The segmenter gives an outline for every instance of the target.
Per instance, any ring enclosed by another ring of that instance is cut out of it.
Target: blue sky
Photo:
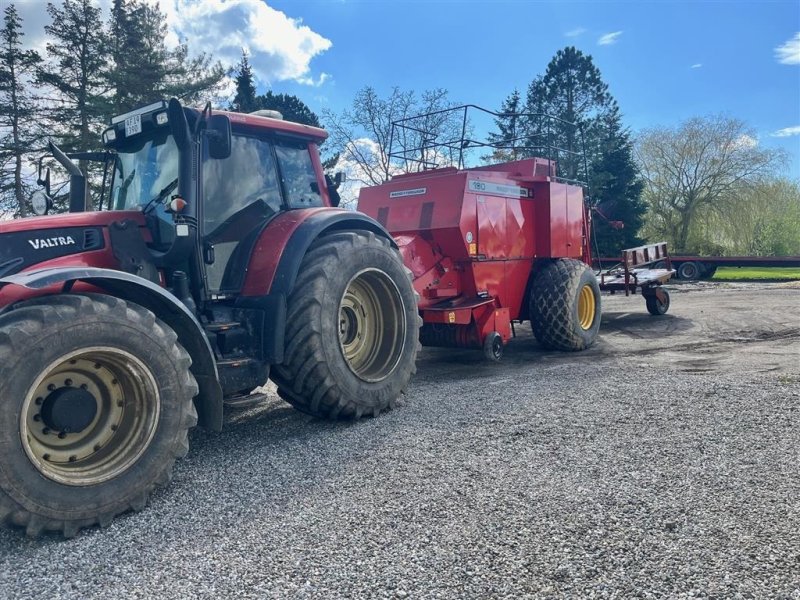
[[[384,93],[395,85],[405,89],[447,88],[453,100],[496,108],[515,87],[523,90],[542,71],[557,50],[571,43],[592,56],[623,110],[625,123],[634,130],[654,125],[672,125],[693,116],[719,112],[745,120],[757,131],[760,144],[785,148],[791,157],[788,174],[800,178],[800,64],[779,64],[774,50],[800,33],[800,2],[573,2],[433,1],[423,2],[270,0],[269,5],[302,22],[333,44],[310,61],[310,70],[317,78],[324,72],[331,77],[314,88],[290,81],[273,82],[273,90],[295,93],[317,111],[326,106],[337,111],[349,104],[356,90],[368,83]],[[799,132],[791,137],[772,137],[775,131],[797,126]],[[601,36],[621,31],[612,44],[599,45]]]
[[[317,0],[158,0],[170,30],[169,42],[187,41],[191,52],[208,51],[228,66],[237,63],[243,46],[248,48],[260,88],[297,95],[318,113],[325,107],[338,112],[350,104],[357,90],[368,84],[384,95],[394,86],[417,91],[438,87],[448,89],[452,100],[497,109],[514,87],[524,91],[530,81],[543,71],[556,51],[571,44],[591,55],[621,107],[625,123],[634,131],[651,126],[672,125],[693,116],[721,113],[745,120],[755,131],[760,144],[786,149],[790,157],[787,174],[800,179],[800,0],[748,2],[722,1],[567,2],[483,0],[461,1]],[[26,44],[43,50],[46,0],[15,0],[25,21]],[[108,15],[111,0],[95,0]],[[785,47],[784,63],[779,62],[775,49]],[[793,134],[775,138],[780,129]]]

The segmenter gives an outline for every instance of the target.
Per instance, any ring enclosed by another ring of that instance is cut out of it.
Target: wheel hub
[[[403,353],[406,327],[403,300],[395,283],[384,272],[374,269],[367,269],[353,276],[340,303],[339,316],[339,342],[347,365],[356,376],[367,382],[376,382],[385,379],[396,367]]]
[[[73,352],[47,366],[27,394],[20,420],[20,434],[24,449],[35,466],[44,476],[64,484],[80,486],[97,484],[117,476],[131,466],[148,446],[155,432],[160,410],[160,399],[157,385],[152,373],[140,359],[120,349],[103,347],[96,347]]]
[[[350,306],[343,306],[340,315],[340,337],[343,345],[347,345],[352,344],[355,340],[358,334],[358,318],[354,309]]]
[[[67,434],[80,432],[87,428],[94,420],[97,414],[97,402],[94,396],[86,389],[70,387],[57,388],[43,400],[41,411],[41,419],[45,426],[53,430]]]

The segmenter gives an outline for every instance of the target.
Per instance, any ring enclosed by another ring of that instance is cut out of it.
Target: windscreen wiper
[[[142,212],[146,215],[150,209],[159,202],[163,201],[168,194],[175,189],[178,183],[178,178],[176,178],[166,186],[153,198],[143,207]]]

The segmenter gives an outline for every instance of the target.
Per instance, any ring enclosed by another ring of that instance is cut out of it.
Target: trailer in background
[[[753,267],[776,268],[795,268],[800,267],[800,256],[735,256],[729,257],[713,256],[681,255],[670,257],[671,267],[667,267],[667,263],[664,259],[653,264],[653,268],[658,269],[671,268],[675,270],[676,279],[687,280],[712,279],[718,267],[729,267],[742,268]],[[619,258],[604,257],[594,259],[593,264],[602,271],[606,265],[619,263]]]

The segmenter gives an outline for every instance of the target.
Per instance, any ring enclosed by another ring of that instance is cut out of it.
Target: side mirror
[[[225,115],[219,115],[215,114],[210,116],[208,120],[207,130],[207,134],[209,146],[209,156],[214,159],[224,159],[229,157],[231,153],[231,126],[229,118]]]
[[[48,193],[43,190],[36,190],[31,197],[31,204],[34,214],[41,216],[46,215],[52,207],[52,200]],[[49,178],[49,171],[48,176]],[[49,184],[48,189],[49,191]]]
[[[42,164],[45,157],[41,157],[39,161],[37,179],[37,184],[44,187],[45,194],[49,197],[51,193],[50,182],[50,169],[46,168],[45,172],[45,176],[43,179],[42,176],[43,164]]]
[[[340,185],[346,181],[346,176],[345,172],[341,171],[335,173],[334,178],[334,182],[337,189],[341,186]]]

